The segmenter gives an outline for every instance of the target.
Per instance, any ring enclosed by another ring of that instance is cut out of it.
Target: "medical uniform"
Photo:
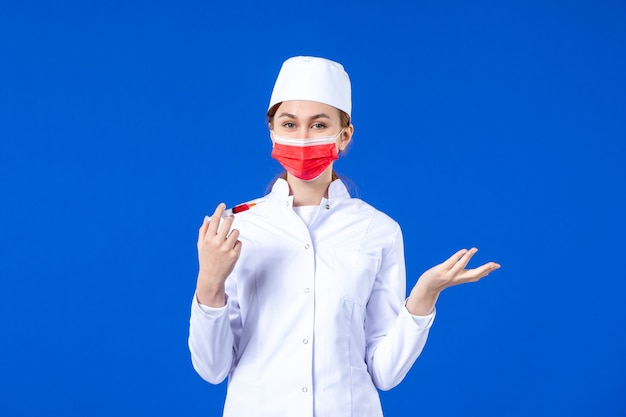
[[[401,382],[423,348],[435,314],[423,317],[412,316],[405,307],[406,285],[402,235],[398,223],[361,200],[350,197],[340,179],[333,182],[308,226],[294,210],[287,182],[279,178],[264,201],[249,210],[236,215],[234,225],[240,232],[242,251],[234,270],[226,282],[227,306],[220,308],[201,307],[194,296],[191,311],[189,344],[194,368],[207,382],[218,383],[229,377],[224,417],[260,416],[275,417],[374,417],[383,416],[377,389],[387,390]]]

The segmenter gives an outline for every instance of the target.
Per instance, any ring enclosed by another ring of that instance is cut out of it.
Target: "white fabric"
[[[351,93],[351,85],[349,77],[341,64],[324,58],[305,56],[291,57],[283,63],[272,92],[268,109],[278,103],[293,100],[304,100],[320,102],[337,108],[350,115],[352,110]]]
[[[301,206],[297,207],[292,207],[296,213],[307,226],[308,228],[316,216],[319,210],[319,206]]]
[[[234,228],[239,229],[243,246],[240,259],[226,283],[227,307],[221,309],[201,308],[194,295],[191,311],[189,343],[194,368],[208,382],[219,383],[228,376],[229,380],[224,416],[363,417],[383,416],[376,387],[387,391],[401,381],[423,349],[434,315],[415,319],[404,307],[406,288],[402,235],[397,223],[361,200],[350,198],[342,181],[334,181],[329,188],[329,198],[322,201],[318,213],[308,228],[292,209],[292,199],[287,182],[279,178],[265,202],[235,216]]]
[[[342,134],[345,129],[341,129],[340,132],[333,136],[316,137],[304,138],[291,138],[278,135],[274,133],[273,138],[274,142],[285,145],[299,147],[304,147],[336,143],[337,138]]]
[[[213,317],[217,318],[221,316],[226,312],[227,306],[222,307],[218,308],[208,306],[198,303],[199,308],[203,311],[203,313]],[[432,313],[426,316],[420,316],[412,315],[414,322],[420,327],[424,328],[428,328],[431,326],[434,319],[435,312],[434,309]]]

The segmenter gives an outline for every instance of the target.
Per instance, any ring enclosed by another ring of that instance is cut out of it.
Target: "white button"
[[[306,244],[305,247],[305,249],[309,249],[310,248],[310,244]]]
[[[304,393],[308,392],[308,388],[307,387],[303,387],[302,390],[303,394]]]
[[[286,201],[285,204],[287,206],[289,206],[289,201]]]
[[[308,344],[308,339],[304,338],[306,339],[303,339],[303,344]]]
[[[309,293],[310,291],[310,289],[309,288],[305,288],[304,291],[305,293]]]

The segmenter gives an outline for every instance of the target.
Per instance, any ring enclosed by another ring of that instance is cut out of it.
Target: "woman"
[[[435,314],[434,304],[443,288],[480,279],[500,267],[492,261],[475,269],[464,269],[477,249],[461,250],[444,262],[423,273],[407,297],[402,235],[398,223],[359,199],[351,199],[343,183],[333,174],[333,163],[350,142],[355,128],[350,122],[351,90],[349,78],[340,64],[322,58],[294,57],[283,63],[270,100],[268,121],[273,148],[272,155],[286,170],[286,176],[277,180],[268,196],[243,206],[244,212],[224,216],[225,206],[220,203],[210,219],[206,216],[198,235],[199,274],[191,312],[189,345],[195,370],[209,382],[218,383],[229,377],[224,416],[383,416],[377,389],[390,390],[402,380],[422,350]]]

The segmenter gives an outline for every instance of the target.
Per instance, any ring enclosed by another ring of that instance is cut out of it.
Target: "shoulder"
[[[237,228],[241,231],[253,232],[254,231],[267,231],[282,227],[285,219],[290,216],[291,206],[289,197],[281,198],[269,194],[263,197],[257,198],[243,202],[235,206],[231,209],[234,216],[233,228]]]
[[[358,198],[349,198],[340,206],[344,206],[342,210],[337,210],[343,214],[336,217],[336,224],[341,224],[353,230],[361,230],[362,235],[362,249],[369,246],[380,247],[393,247],[398,241],[402,241],[402,233],[399,225],[395,220],[385,213],[379,210],[370,204]]]
[[[350,201],[356,211],[364,213],[371,217],[372,223],[376,225],[381,227],[392,228],[399,228],[399,224],[391,217],[382,211],[376,208],[370,204],[358,198],[350,198]]]

